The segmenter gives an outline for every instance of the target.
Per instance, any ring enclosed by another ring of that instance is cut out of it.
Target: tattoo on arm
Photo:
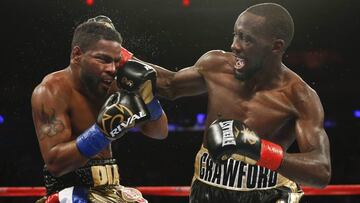
[[[64,131],[65,127],[64,123],[56,117],[56,113],[54,108],[49,109],[48,112],[45,109],[43,104],[41,110],[41,115],[40,117],[42,124],[40,128],[40,132],[39,139],[41,140],[45,138],[45,136],[50,137],[52,137],[58,134],[59,133]]]

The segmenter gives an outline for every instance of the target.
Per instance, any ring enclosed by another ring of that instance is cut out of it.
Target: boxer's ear
[[[276,39],[273,41],[272,52],[277,53],[283,53],[285,50],[285,41],[281,39]]]
[[[71,62],[76,63],[78,63],[80,60],[80,58],[83,53],[80,47],[78,46],[74,46],[71,53]]]

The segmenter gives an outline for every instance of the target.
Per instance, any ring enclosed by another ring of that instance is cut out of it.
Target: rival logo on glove
[[[102,121],[102,126],[104,130],[105,128],[105,132],[110,132],[110,137],[115,137],[126,128],[133,127],[135,124],[135,120],[138,120],[146,116],[145,112],[141,111],[136,114],[134,114],[131,110],[124,106],[119,104],[114,104],[116,108],[109,108],[108,111],[119,111],[115,113],[113,112],[105,112]],[[118,115],[116,116],[109,116],[111,115]]]

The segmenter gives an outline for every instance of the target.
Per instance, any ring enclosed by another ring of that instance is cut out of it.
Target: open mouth
[[[110,86],[113,81],[113,79],[106,79],[102,80],[102,83],[106,85],[106,86]]]
[[[236,56],[236,59],[235,57],[236,62],[234,66],[234,67],[236,70],[240,70],[244,67],[246,63],[245,59],[241,58],[240,58]]]

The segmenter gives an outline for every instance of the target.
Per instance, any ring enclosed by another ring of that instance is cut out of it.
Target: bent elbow
[[[326,168],[324,171],[323,169],[322,176],[319,187],[322,188],[326,187],[330,182],[331,178],[331,169],[330,167],[326,167]]]
[[[158,139],[161,140],[163,140],[167,138],[168,136],[168,132],[164,133],[162,133],[159,137]]]
[[[331,177],[331,167],[330,165],[326,165],[321,168],[323,169],[319,171],[318,175],[319,175],[316,182],[313,186],[317,188],[324,188],[330,183]]]
[[[59,177],[65,174],[66,172],[63,164],[65,160],[59,159],[59,155],[62,154],[59,152],[59,148],[56,148],[54,147],[45,159],[44,159],[46,167],[50,174],[56,177]]]
[[[140,131],[146,136],[151,138],[160,140],[164,139],[168,137],[168,131],[167,120],[164,120],[167,122],[157,120],[155,121],[151,121],[146,124],[142,126],[141,125]],[[163,120],[167,118],[162,118],[165,116],[161,116],[163,117],[159,119]],[[162,122],[164,123],[161,123]]]
[[[60,167],[59,167],[55,164],[48,163],[47,165],[46,163],[46,167],[50,174],[56,177],[60,177],[60,176],[64,175],[64,174]]]
[[[165,129],[155,132],[157,131],[153,132],[151,132],[146,134],[147,136],[154,139],[163,140],[167,138],[168,136],[168,132],[167,127],[165,131]]]

